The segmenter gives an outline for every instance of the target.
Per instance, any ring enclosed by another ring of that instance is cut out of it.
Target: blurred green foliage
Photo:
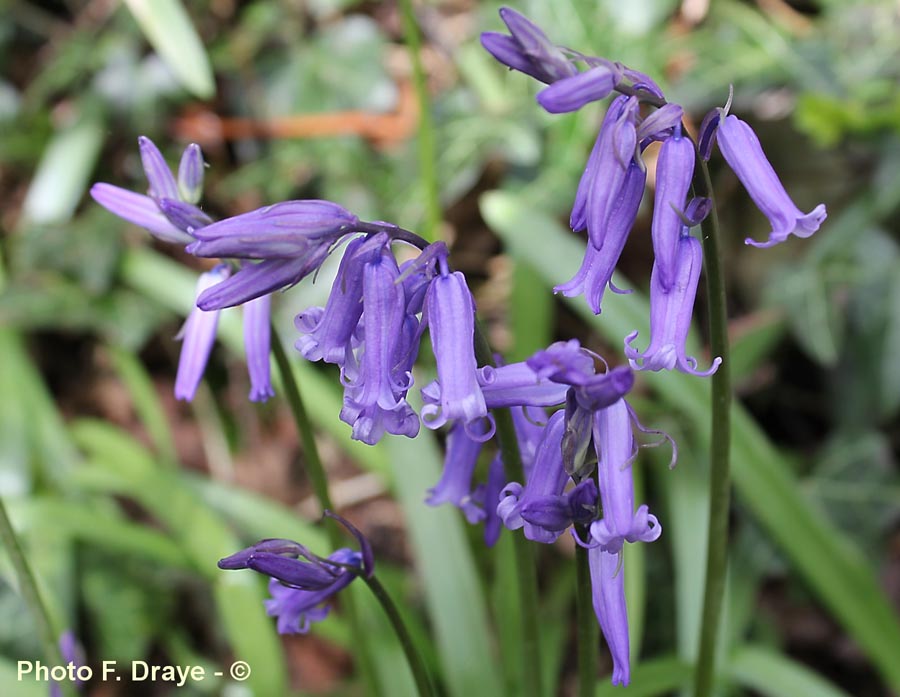
[[[425,215],[414,137],[400,126],[394,143],[336,131],[326,136],[221,138],[224,118],[259,122],[339,112],[387,113],[399,108],[410,67],[394,4],[336,0],[166,3],[0,0],[0,11],[0,187],[5,205],[0,223],[0,492],[10,504],[59,625],[78,631],[92,661],[146,659],[226,666],[235,655],[251,662],[254,678],[244,686],[258,696],[286,694],[288,660],[262,607],[263,584],[248,575],[218,573],[215,559],[263,536],[293,537],[324,553],[324,536],[293,509],[238,484],[227,467],[276,431],[281,406],[250,410],[244,403],[237,326],[225,320],[208,399],[184,409],[171,401],[176,335],[197,269],[186,256],[158,245],[93,204],[85,194],[94,180],[144,188],[136,137],[146,133],[173,162],[192,128],[206,128],[207,210],[225,216],[281,199],[318,197],[336,200],[365,218],[393,220],[414,230]],[[780,2],[716,0],[697,21],[685,14],[699,3],[643,0],[530,0],[509,3],[538,22],[560,43],[625,62],[655,77],[695,124],[735,86],[734,110],[753,123],[801,209],[825,200],[830,219],[816,237],[762,253],[742,246],[744,236],[762,236],[764,221],[720,160],[712,163],[727,245],[736,341],[735,356],[751,458],[773,455],[749,485],[735,515],[727,685],[774,695],[842,693],[783,653],[796,649],[796,639],[775,611],[758,611],[759,602],[790,602],[837,619],[868,653],[834,669],[840,653],[825,642],[808,651],[812,665],[854,696],[880,695],[899,678],[886,665],[896,624],[872,580],[887,566],[900,512],[897,433],[900,420],[900,90],[900,21],[893,0]],[[556,334],[577,334],[612,357],[621,350],[611,336],[548,298],[556,269],[541,268],[540,248],[563,221],[599,123],[600,109],[555,118],[538,111],[531,82],[496,65],[477,45],[478,32],[499,29],[498,4],[432,1],[418,4],[436,125],[442,198],[457,265],[482,280],[493,333],[507,318],[515,333],[507,348],[520,357]],[[497,684],[514,685],[517,660],[502,641],[516,630],[508,593],[481,586],[475,572],[494,566],[502,582],[504,551],[486,561],[453,511],[429,511],[420,504],[435,455],[404,444],[359,448],[336,418],[341,398],[333,375],[303,364],[297,374],[319,410],[316,421],[336,466],[349,460],[397,498],[411,531],[411,561],[386,549],[385,574],[418,636],[437,634],[436,648],[426,652],[448,695],[498,694]],[[683,468],[647,477],[649,494],[669,515],[669,556],[654,546],[647,551],[644,650],[631,694],[663,694],[686,683],[694,648],[702,474],[703,426],[693,422],[702,387],[683,399],[653,375],[642,411],[680,435]],[[412,694],[396,645],[377,611],[369,613],[370,638],[351,637],[339,614],[315,629],[316,635],[352,652],[365,640],[380,666],[378,679],[387,695]],[[39,655],[31,626],[0,555],[0,683],[17,659]],[[493,189],[502,200],[527,202],[546,227],[519,230],[530,254],[477,198]],[[545,610],[563,618],[572,602],[571,569],[550,549],[541,582],[555,591]],[[279,321],[288,337],[291,316],[328,289],[325,272],[316,286],[294,289],[279,299]],[[558,619],[543,648],[557,674],[568,671],[566,626]],[[646,244],[635,239],[625,257],[636,287],[647,287]],[[835,570],[789,538],[796,532],[825,550],[836,545]],[[112,410],[98,393],[104,376],[116,383],[125,406]],[[516,272],[504,275],[483,260],[502,249]],[[333,694],[361,694],[354,675],[334,684]],[[795,531],[785,501],[796,502],[806,529]],[[779,499],[766,508],[765,482],[778,484]],[[253,488],[271,491],[262,470],[250,477]],[[224,685],[208,683],[183,694],[213,694]],[[649,218],[644,210],[634,237],[645,234]],[[407,479],[404,466],[424,469]]]

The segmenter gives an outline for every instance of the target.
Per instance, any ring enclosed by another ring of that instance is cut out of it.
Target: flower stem
[[[576,606],[578,685],[577,697],[593,697],[596,691],[597,677],[597,656],[598,650],[597,621],[593,610],[592,593],[588,555],[588,550],[580,545],[575,546],[576,580]],[[580,529],[577,533],[582,540],[587,536]]]
[[[311,424],[289,361],[276,329],[272,324],[271,331],[271,342],[272,352],[281,377],[283,390],[301,440],[306,462],[306,470],[322,511],[335,510],[329,492],[327,478],[314,436]],[[382,697],[382,692],[376,676],[375,666],[357,609],[352,594],[346,593],[342,598],[342,604],[350,624],[353,636],[360,638],[360,649],[357,656],[361,673],[367,688],[367,693],[377,697]],[[329,519],[327,531],[331,545],[335,549],[341,547],[343,542],[343,533],[337,522]]]
[[[538,582],[535,558],[532,544],[522,534],[513,534],[522,628],[522,644],[523,658],[522,697],[539,697],[542,693],[540,635],[538,620]],[[493,410],[505,474],[508,481],[524,482],[524,472],[511,412],[506,408]],[[480,365],[496,365],[489,344],[479,322],[476,321],[474,343],[477,360]]]
[[[399,0],[405,40],[410,52],[413,71],[413,81],[419,110],[418,127],[418,148],[420,171],[420,176],[423,183],[426,214],[423,235],[429,242],[437,241],[442,215],[439,193],[440,189],[437,170],[437,160],[434,125],[425,75],[421,59],[421,37],[411,0]]]
[[[436,697],[437,693],[432,682],[430,674],[394,602],[376,576],[367,577],[363,575],[363,579],[381,605],[389,620],[402,646],[415,681],[420,697]]]
[[[36,581],[13,528],[4,502],[0,498],[0,539],[6,550],[16,575],[20,592],[36,623],[45,658],[50,666],[66,666],[57,641],[59,633],[55,628],[50,614],[42,599]],[[58,684],[65,696],[74,695],[74,689],[67,679]]]
[[[711,390],[710,493],[706,574],[703,601],[701,632],[695,674],[694,697],[709,697],[712,691],[716,672],[716,651],[727,568],[728,525],[730,506],[730,412],[732,394],[730,370],[726,296],[718,220],[709,172],[703,158],[697,157],[699,174],[695,172],[693,186],[696,195],[713,199],[711,211],[701,227],[705,262],[711,355],[721,357],[722,363],[712,377]]]
[[[287,401],[300,437],[306,461],[306,471],[310,479],[314,493],[323,511],[335,509],[330,497],[326,473],[315,441],[314,434],[291,367],[274,324],[271,328],[272,337],[271,347],[282,381],[285,397]],[[327,530],[333,547],[339,547],[343,537],[337,524],[332,521]]]

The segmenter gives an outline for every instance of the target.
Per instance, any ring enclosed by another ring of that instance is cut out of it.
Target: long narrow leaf
[[[423,577],[423,587],[429,612],[433,623],[444,676],[450,697],[491,697],[502,694],[500,676],[489,640],[486,606],[482,587],[477,577],[474,562],[463,533],[461,516],[457,510],[447,506],[431,508],[424,503],[426,490],[439,480],[442,460],[432,434],[424,429],[415,441],[392,436],[386,440],[393,467],[396,490],[405,514],[419,570]]]
[[[126,4],[138,23],[148,40],[172,72],[183,85],[197,97],[205,99],[212,97],[215,92],[215,85],[209,61],[201,40],[193,26],[190,18],[179,0],[125,0]]]
[[[743,646],[734,653],[729,662],[729,674],[741,685],[767,697],[796,697],[802,695],[808,695],[818,697],[851,697],[848,693],[834,685],[803,665],[767,648],[751,646]]]

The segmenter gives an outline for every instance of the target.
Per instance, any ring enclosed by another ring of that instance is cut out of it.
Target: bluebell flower
[[[206,310],[220,309],[237,306],[254,299],[295,285],[308,275],[315,272],[327,258],[329,251],[328,247],[322,246],[316,248],[312,254],[296,258],[278,258],[255,262],[244,262],[236,272],[226,280],[204,291],[197,299],[197,305]]]
[[[544,435],[537,449],[531,475],[524,486],[517,482],[510,482],[503,488],[497,510],[505,526],[511,530],[522,528],[527,539],[550,544],[558,538],[564,529],[548,529],[525,520],[522,515],[523,508],[538,499],[550,496],[561,496],[569,478],[563,466],[561,443],[565,428],[565,413],[558,411],[550,417],[544,430]]]
[[[296,349],[309,361],[321,360],[338,365],[344,364],[351,349],[351,339],[363,313],[363,267],[376,254],[380,254],[380,250],[364,238],[357,238],[348,245],[342,258],[325,307],[312,307],[305,310],[296,317],[295,325],[302,335],[296,342]]]
[[[626,686],[630,681],[630,646],[624,580],[624,569],[621,562],[621,552],[610,552],[598,545],[588,550],[588,556],[592,590],[592,602],[597,619],[613,660],[612,684]]]
[[[561,48],[552,43],[543,30],[521,14],[507,7],[503,7],[499,11],[501,18],[510,31],[510,35],[491,32],[482,33],[481,40],[482,46],[499,61],[512,69],[520,71],[548,84],[576,74],[577,70]]]
[[[324,620],[328,613],[327,601],[360,575],[370,577],[374,572],[374,557],[368,541],[355,527],[341,517],[326,510],[325,515],[340,521],[359,542],[360,551],[342,547],[326,558],[318,557],[298,543],[289,540],[277,539],[264,540],[219,561],[219,568],[227,570],[251,569],[270,577],[269,590],[272,597],[265,602],[267,614],[277,618],[277,629],[280,634],[306,633],[313,622]]]
[[[676,252],[683,225],[682,216],[685,209],[694,171],[695,157],[694,144],[686,137],[682,137],[680,125],[671,137],[665,139],[660,149],[657,162],[654,206],[651,230],[655,260],[655,267],[659,275],[659,282],[663,288],[671,289],[675,275]]]
[[[546,349],[539,351],[527,360],[528,365],[540,376],[569,386],[565,401],[565,431],[561,443],[563,462],[566,472],[580,480],[590,474],[591,464],[588,459],[594,413],[617,401],[633,387],[633,374],[627,366],[621,366],[599,374],[596,370],[594,355],[582,348],[576,339],[565,342],[556,342]]]
[[[361,341],[355,355],[344,363],[340,374],[345,387],[344,404],[340,418],[353,426],[352,438],[371,444],[376,443],[385,432],[413,437],[419,432],[419,419],[405,398],[413,381],[408,360],[409,348],[408,341],[401,340],[410,333],[403,285],[399,280],[400,271],[385,238],[380,240],[380,251],[363,265],[363,311],[360,325]]]
[[[677,369],[681,372],[703,377],[713,374],[721,362],[721,358],[715,358],[710,368],[705,371],[697,370],[697,359],[686,355],[686,340],[690,329],[693,309],[702,263],[702,248],[699,241],[686,232],[679,237],[675,258],[672,287],[668,290],[662,283],[658,260],[654,265],[651,275],[650,309],[650,345],[642,353],[631,345],[639,333],[634,331],[625,338],[625,352],[631,366],[636,370],[650,370],[654,371]]]
[[[484,507],[480,506],[473,495],[475,490],[472,480],[483,443],[469,437],[466,432],[464,422],[458,421],[453,424],[447,436],[444,469],[440,481],[430,490],[426,503],[432,506],[449,503],[460,509],[465,515],[469,523],[481,522],[486,516]]]
[[[488,409],[512,407],[546,407],[562,404],[569,386],[540,376],[525,362],[517,362],[497,367],[485,366],[477,372],[477,377],[486,405]]]
[[[596,412],[593,424],[593,436],[598,459],[597,467],[602,514],[601,519],[592,523],[590,528],[592,538],[610,552],[615,553],[622,549],[623,542],[648,542],[656,540],[662,531],[656,517],[650,514],[645,504],[634,510],[634,489],[631,466],[637,452],[632,426],[633,415],[626,401],[622,399]]]
[[[520,513],[522,519],[533,526],[549,532],[561,533],[571,526],[589,524],[596,516],[599,496],[597,487],[593,479],[585,479],[564,494],[551,494],[533,497],[522,506]]]
[[[247,366],[251,384],[249,397],[250,401],[259,402],[265,401],[274,395],[271,379],[270,351],[271,345],[271,295],[265,295],[243,304],[243,332]]]
[[[215,341],[220,313],[219,309],[206,310],[201,307],[199,301],[191,311],[179,335],[183,342],[179,358],[174,391],[177,399],[190,401],[194,398]],[[270,372],[270,311],[271,297],[266,295],[245,303],[243,330],[247,365],[251,384],[249,399],[256,402],[265,401],[274,395]],[[209,291],[213,291],[233,277],[231,269],[227,264],[220,264],[199,277],[196,291],[199,299]]]
[[[192,401],[204,372],[216,337],[219,315],[219,310],[207,311],[194,307],[188,317],[180,334],[183,342],[179,358],[175,384],[175,397],[181,400]],[[223,281],[231,274],[228,265],[221,264],[199,277],[197,285],[197,295]]]
[[[720,110],[718,119],[713,119],[710,124],[717,124],[716,136],[720,151],[759,209],[769,219],[772,229],[766,242],[758,242],[750,238],[745,239],[746,244],[762,248],[770,247],[785,241],[791,234],[804,239],[816,232],[827,217],[825,204],[819,204],[810,213],[804,213],[794,204],[765,155],[758,138],[750,126],[733,115],[721,116],[724,110]],[[713,135],[707,135],[706,141],[711,143]]]
[[[594,314],[600,314],[603,296],[607,287],[617,291],[612,282],[612,277],[637,214],[643,194],[646,177],[646,172],[639,163],[632,161],[628,166],[622,185],[619,191],[605,232],[602,247],[598,249],[589,241],[582,264],[574,277],[567,282],[554,287],[554,292],[569,297],[583,296]]]
[[[462,272],[449,272],[445,257],[440,257],[440,273],[431,280],[425,297],[422,321],[428,328],[437,368],[439,388],[436,392],[438,402],[431,401],[428,394],[423,394],[427,401],[422,410],[422,420],[428,428],[435,429],[454,419],[462,419],[472,437],[487,439],[493,434],[493,422],[486,418],[488,413],[478,378],[474,346],[475,309],[474,300]],[[483,427],[479,433],[478,425]]]
[[[298,200],[277,203],[219,221],[194,232],[197,241],[188,246],[187,251],[195,256],[206,257],[227,257],[249,259],[273,259],[296,258],[317,254],[321,247],[330,247],[346,234],[353,232],[359,218],[337,204],[321,200]]]
[[[622,66],[608,61],[603,62],[573,76],[563,78],[546,87],[537,94],[537,101],[548,113],[564,113],[576,111],[589,103],[603,99],[609,95],[622,78]]]

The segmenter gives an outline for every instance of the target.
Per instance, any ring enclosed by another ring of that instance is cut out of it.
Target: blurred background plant
[[[192,405],[174,402],[175,340],[199,270],[92,203],[85,194],[93,180],[143,187],[136,136],[151,136],[173,163],[187,142],[200,142],[209,165],[204,205],[212,215],[231,215],[288,197],[333,199],[361,216],[421,228],[428,214],[416,140],[420,115],[401,16],[395,3],[348,0],[158,0],[0,0],[0,229],[0,485],[57,624],[77,632],[93,666],[104,660],[203,665],[212,673],[240,657],[254,669],[244,684],[213,677],[180,693],[247,695],[414,693],[399,646],[363,588],[356,588],[367,636],[351,636],[339,612],[307,636],[280,639],[262,609],[264,583],[248,575],[220,573],[215,560],[261,537],[291,537],[327,554],[290,417],[278,398],[262,407],[247,403],[239,326],[226,315],[206,383]],[[900,690],[900,525],[900,249],[900,7],[893,1],[526,0],[510,3],[573,48],[623,61],[657,78],[695,123],[735,87],[735,110],[752,123],[801,209],[825,200],[830,220],[816,237],[761,253],[740,243],[763,223],[730,172],[713,160],[731,287],[735,373],[743,408],[735,417],[735,509],[722,689],[730,694],[879,696]],[[470,277],[494,345],[519,359],[556,337],[575,337],[617,362],[623,336],[645,318],[650,215],[644,210],[620,268],[638,290],[594,318],[549,293],[579,265],[578,245],[563,223],[600,118],[598,109],[554,118],[535,108],[532,84],[505,72],[479,47],[478,33],[499,28],[497,1],[435,0],[415,5],[434,123],[444,238],[452,243],[453,263]],[[416,635],[436,637],[425,656],[449,696],[517,694],[516,603],[507,591],[511,563],[508,533],[489,555],[454,511],[424,507],[425,492],[440,476],[440,452],[434,438],[360,446],[338,420],[340,393],[334,374],[296,358],[296,371],[316,422],[338,507],[372,538],[383,577]],[[682,464],[672,473],[661,463],[643,473],[648,495],[663,511],[668,549],[634,550],[628,582],[639,667],[626,694],[668,694],[687,683],[696,642],[703,566],[705,386],[674,375],[641,377],[640,411],[679,440]],[[573,576],[568,539],[541,555],[547,694],[564,694],[574,680]],[[5,557],[0,558],[0,682],[6,694],[46,694],[45,686],[16,682],[16,660],[40,657],[33,621],[21,603]],[[276,322],[290,338],[292,315],[328,294],[328,269],[315,284],[305,283],[276,299]],[[171,685],[91,685],[88,694],[168,695]],[[370,656],[374,676],[353,669],[360,652]]]

